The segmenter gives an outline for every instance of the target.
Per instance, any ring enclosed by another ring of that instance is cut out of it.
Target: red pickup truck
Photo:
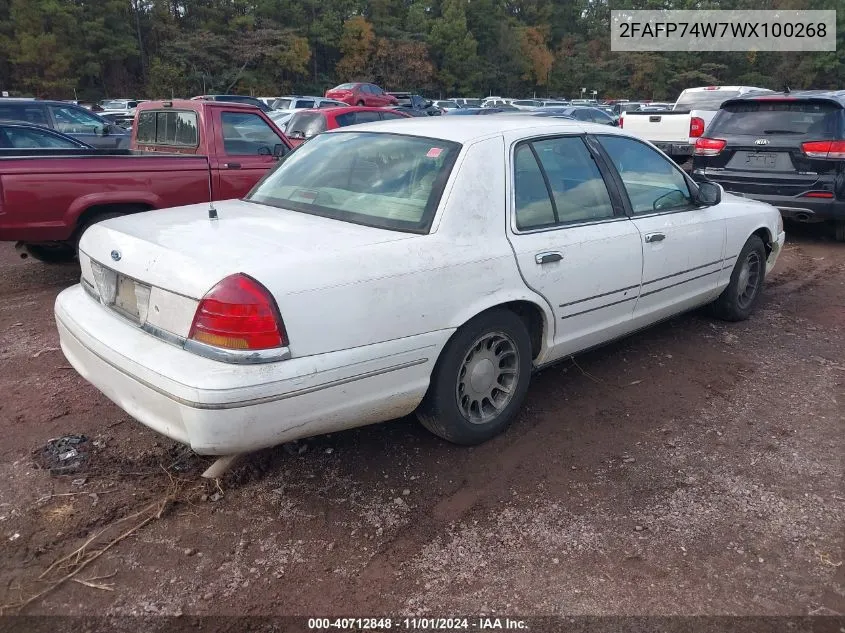
[[[137,108],[130,150],[103,150],[89,149],[29,152],[27,156],[0,157],[0,241],[15,241],[23,256],[30,255],[44,262],[70,261],[76,256],[76,244],[83,231],[93,223],[122,214],[244,196],[264,174],[292,149],[290,142],[266,114],[253,105],[213,101],[174,100],[142,103]]]

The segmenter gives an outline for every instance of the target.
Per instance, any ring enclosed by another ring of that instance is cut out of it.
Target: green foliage
[[[778,88],[845,88],[845,11],[838,11],[837,51],[825,53],[611,53],[608,46],[611,0],[0,0],[0,90],[52,98],[168,97],[227,91],[268,95],[296,92],[312,95],[343,81],[362,79],[376,81],[388,89],[413,89],[433,96],[532,95],[579,96],[582,87],[602,97],[673,99],[686,87],[708,84],[742,84]],[[830,8],[830,0],[613,0],[612,8],[730,8],[735,9]]]

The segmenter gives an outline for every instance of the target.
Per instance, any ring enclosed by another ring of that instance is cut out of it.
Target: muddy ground
[[[19,259],[7,243],[0,247],[0,600],[8,613],[144,615],[163,614],[510,614],[845,614],[843,440],[845,389],[845,245],[832,243],[819,229],[790,227],[789,242],[755,315],[746,323],[726,324],[695,312],[543,372],[534,379],[524,412],[509,432],[486,445],[468,449],[445,444],[409,418],[258,453],[214,488],[197,477],[211,460],[195,456],[137,424],[74,373],[60,353],[51,308],[56,294],[79,278],[76,266],[49,266]],[[85,434],[86,459],[77,473],[51,474],[38,454],[48,440],[69,434]],[[110,542],[115,543],[70,579],[20,608],[29,599],[53,585]],[[76,558],[47,569],[94,537]]]

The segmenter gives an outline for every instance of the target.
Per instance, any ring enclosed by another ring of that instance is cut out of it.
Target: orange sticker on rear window
[[[436,148],[432,148],[427,152],[426,157],[431,158],[438,158],[442,152],[442,148],[438,148],[434,147]]]

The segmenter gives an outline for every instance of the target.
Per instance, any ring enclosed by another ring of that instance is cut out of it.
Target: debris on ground
[[[78,472],[87,462],[89,454],[89,439],[83,434],[72,434],[48,440],[42,449],[34,451],[34,459],[39,468],[49,470],[51,474],[58,475]]]

